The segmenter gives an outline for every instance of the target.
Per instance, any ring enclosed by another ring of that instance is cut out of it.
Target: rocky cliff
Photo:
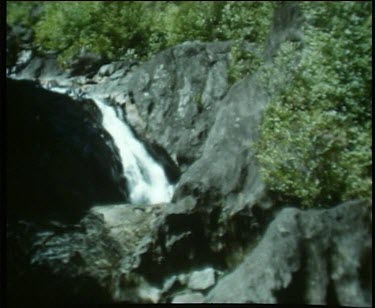
[[[62,115],[58,106],[49,106],[51,113],[42,115],[47,124],[40,128],[40,132],[65,130],[82,131],[82,135],[63,133],[44,142],[32,131],[24,138],[26,150],[33,154],[14,156],[12,167],[22,161],[27,166],[34,160],[34,145],[46,146],[53,138],[65,142],[57,157],[75,157],[62,167],[53,161],[43,169],[53,174],[58,187],[64,181],[76,186],[88,180],[91,191],[86,193],[87,185],[80,188],[89,199],[74,225],[55,214],[53,223],[46,214],[54,202],[67,194],[64,190],[52,200],[32,211],[33,216],[24,216],[17,208],[7,229],[8,303],[20,304],[31,300],[47,303],[194,303],[297,303],[371,306],[372,227],[371,204],[355,200],[330,209],[300,210],[295,207],[275,205],[259,175],[258,167],[251,144],[256,139],[263,109],[278,89],[288,82],[288,75],[283,76],[272,90],[266,87],[256,71],[232,85],[228,81],[231,42],[186,42],[159,53],[144,63],[125,61],[104,64],[100,58],[88,57],[67,72],[59,69],[54,58],[47,59],[37,56],[26,43],[8,70],[9,77],[34,80],[46,87],[67,88],[78,98],[84,94],[103,98],[123,109],[127,123],[145,144],[151,155],[163,165],[170,180],[177,184],[172,203],[134,206],[126,204],[126,197],[117,191],[124,181],[119,175],[116,150],[98,124],[84,129],[85,118],[94,123],[100,121],[89,102],[80,103],[59,94],[54,98],[72,106],[72,111]],[[300,30],[302,19],[297,4],[287,4],[276,11],[264,56],[268,65],[282,42],[302,37]],[[85,147],[73,138],[82,138],[92,150],[88,154],[95,167],[60,178],[60,169],[80,170]],[[10,108],[10,123],[14,123],[8,130],[8,146],[13,156],[17,151],[12,132],[17,132],[18,120],[15,109]],[[22,200],[8,201],[9,213],[15,204],[23,209],[39,202],[37,198],[30,203],[26,195]],[[25,120],[38,109],[30,104],[25,111]],[[62,202],[57,208],[72,211],[71,202]],[[31,190],[38,191],[38,197],[51,194],[39,189],[37,182]],[[10,181],[11,196],[17,197],[17,186]],[[41,101],[49,101],[50,92],[43,90]],[[20,185],[25,189],[35,171]],[[13,35],[27,37],[19,28]],[[109,190],[98,196],[104,184]],[[104,183],[90,183],[99,177]],[[7,86],[10,94],[12,85],[12,80]],[[11,106],[13,99],[8,98],[7,104]],[[97,138],[104,133],[105,141]],[[77,113],[83,122],[77,123]],[[18,104],[27,103],[27,97]],[[39,153],[49,153],[46,148]],[[45,221],[37,220],[44,215]]]

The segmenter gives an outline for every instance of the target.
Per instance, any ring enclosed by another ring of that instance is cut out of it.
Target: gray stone
[[[179,303],[203,303],[204,299],[204,297],[201,293],[197,292],[192,292],[194,293],[189,293],[181,295],[179,295],[173,298],[172,303],[172,304]]]
[[[230,49],[229,43],[219,45],[215,43],[185,42],[184,44],[176,46],[161,52],[149,61],[141,65],[130,77],[128,85],[134,95],[134,102],[143,121],[148,124],[143,134],[155,140],[169,152],[171,156],[175,156],[179,165],[190,164],[199,156],[209,128],[212,124],[220,99],[226,92],[228,88],[227,78],[228,56]]]
[[[43,59],[42,59],[38,57],[33,57],[27,64],[17,76],[21,79],[25,79],[34,80],[40,77],[41,72],[43,68],[44,63]]]
[[[188,284],[188,287],[193,290],[205,290],[209,288],[215,284],[215,273],[214,269],[210,268],[206,268],[206,269],[198,271],[193,272],[190,277]]]
[[[163,292],[168,292],[175,284],[178,280],[178,277],[175,275],[174,275],[170,277],[165,280],[163,286]]]
[[[301,303],[325,305],[332,304],[347,306],[371,306],[372,300],[370,275],[372,242],[371,235],[370,203],[353,201],[342,204],[334,208],[326,210],[310,210],[302,211],[295,208],[287,208],[282,210],[268,228],[262,239],[256,247],[246,255],[243,262],[235,268],[233,272],[222,278],[207,296],[207,302],[226,303]]]
[[[189,276],[186,274],[179,274],[177,277],[179,282],[183,285],[186,285],[188,282]]]
[[[18,58],[16,64],[18,66],[24,66],[28,63],[29,63],[33,56],[33,54],[32,50],[23,50],[19,53]]]

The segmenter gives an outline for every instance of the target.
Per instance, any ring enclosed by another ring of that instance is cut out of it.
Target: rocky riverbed
[[[9,50],[15,40],[19,41],[17,56],[7,70],[9,78],[26,79],[31,82],[9,80],[7,84],[8,123],[7,138],[8,217],[7,222],[7,293],[9,304],[23,304],[32,302],[55,303],[285,303],[372,306],[372,222],[371,203],[354,199],[330,209],[301,210],[295,205],[276,206],[260,176],[251,143],[256,140],[263,109],[275,93],[266,88],[255,72],[231,85],[228,81],[231,42],[186,42],[161,52],[143,64],[127,60],[107,63],[94,55],[84,55],[66,70],[59,69],[54,55],[41,57],[30,47],[28,29],[9,29],[7,40]],[[153,158],[163,167],[170,182],[176,186],[171,203],[130,205],[127,192],[118,188],[125,186],[117,149],[107,132],[103,129],[98,111],[85,95],[98,97],[123,110],[125,120]],[[290,4],[277,11],[264,54],[269,63],[281,43],[298,34],[303,20],[296,5]],[[59,88],[70,91],[72,97],[43,90],[39,85],[45,88]],[[280,82],[279,87],[288,81],[286,76]]]

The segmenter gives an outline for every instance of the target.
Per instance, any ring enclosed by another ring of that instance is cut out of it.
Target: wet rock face
[[[51,92],[38,87],[35,83],[24,81],[7,80],[7,205],[9,215],[19,217],[32,216],[38,219],[44,216],[70,220],[77,218],[94,203],[105,203],[127,201],[125,180],[122,174],[122,167],[117,149],[109,135],[101,126],[101,115],[92,101],[75,101],[65,95]]]

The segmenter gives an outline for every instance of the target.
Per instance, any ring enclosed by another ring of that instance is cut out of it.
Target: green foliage
[[[141,3],[137,2],[53,2],[45,4],[45,14],[39,23],[35,26],[36,42],[41,45],[44,49],[50,49],[60,51],[60,60],[63,64],[67,64],[70,59],[77,55],[83,50],[96,53],[104,56],[110,59],[115,59],[130,53],[139,55],[143,55],[146,45],[147,35],[147,27],[145,13],[142,9]]]
[[[264,39],[270,23],[274,4],[269,2],[247,1],[201,1],[197,2],[189,1],[152,2],[148,1],[77,1],[71,2],[53,1],[41,3],[44,8],[43,15],[37,24],[33,26],[36,36],[36,44],[43,50],[54,50],[60,53],[59,58],[61,63],[66,64],[83,50],[97,53],[111,59],[117,59],[131,56],[144,59],[161,50],[189,40],[211,41],[220,40],[237,40],[261,43]],[[7,12],[9,22],[14,24],[28,16],[32,5],[27,2],[9,6]],[[247,60],[244,53],[242,57],[234,57],[235,61]],[[234,61],[233,68],[240,67],[236,65]]]
[[[242,79],[246,75],[257,70],[262,62],[262,58],[260,52],[260,47],[251,46],[248,50],[242,41],[237,40],[232,46],[230,56],[230,63],[228,71],[228,75],[229,83],[232,84],[236,81]]]
[[[8,25],[14,25],[16,24],[26,26],[32,26],[38,19],[38,14],[35,14],[35,8],[40,5],[40,1],[27,2],[17,1],[7,1],[7,5],[6,10],[7,8],[6,20]]]
[[[168,47],[175,45],[184,41],[190,40],[213,41],[215,38],[215,34],[214,30],[220,21],[220,17],[221,9],[225,2],[211,2],[205,1],[199,2],[185,1],[181,1],[181,3],[177,3],[168,8],[164,17],[163,24],[164,22],[166,42]]]
[[[270,23],[271,25],[273,11],[275,7],[275,2],[253,1],[227,1],[223,7],[221,14],[221,21],[216,30],[217,32],[217,37],[222,40],[233,39],[237,39],[252,42],[263,43],[270,28]]]
[[[223,8],[220,25],[216,28],[217,37],[223,40],[230,38],[234,39],[235,41],[231,49],[231,59],[228,73],[229,81],[232,85],[236,81],[242,79],[244,76],[257,70],[262,62],[261,51],[264,47],[264,42],[270,27],[275,4],[271,2],[237,1],[239,2],[228,1]],[[250,48],[246,48],[246,42],[258,43]]]
[[[261,129],[261,137],[256,146],[264,180],[281,201],[298,203],[305,207],[318,206],[329,206],[348,199],[371,197],[372,176],[371,171],[372,83],[372,2],[300,2],[305,17],[304,38],[304,49],[299,48],[298,43],[284,43],[272,64],[261,63],[261,53],[276,2],[248,1],[119,1],[76,1],[72,2],[52,1],[48,2],[7,2],[7,21],[8,25],[21,24],[32,27],[35,32],[35,43],[41,51],[50,50],[59,51],[59,62],[66,65],[82,51],[90,51],[104,56],[111,60],[132,57],[144,59],[161,50],[188,40],[215,41],[233,41],[229,71],[229,81],[233,82],[258,69],[266,89],[271,93],[279,92],[266,109]],[[42,14],[34,14],[37,4],[43,8]],[[197,108],[201,108],[201,98],[196,97]]]
[[[298,67],[291,65],[287,71],[293,75],[290,85],[283,88],[282,92],[267,107],[261,129],[261,137],[257,145],[258,157],[264,179],[272,191],[278,195],[281,201],[298,203],[305,207],[320,206],[329,206],[352,198],[371,198],[372,177],[371,170],[372,165],[371,104],[372,100],[371,83],[372,76],[371,39],[372,19],[370,2],[323,2],[319,5],[305,2],[302,6],[308,23],[304,30],[306,46],[302,52]],[[282,52],[275,61],[290,63],[290,56]]]

